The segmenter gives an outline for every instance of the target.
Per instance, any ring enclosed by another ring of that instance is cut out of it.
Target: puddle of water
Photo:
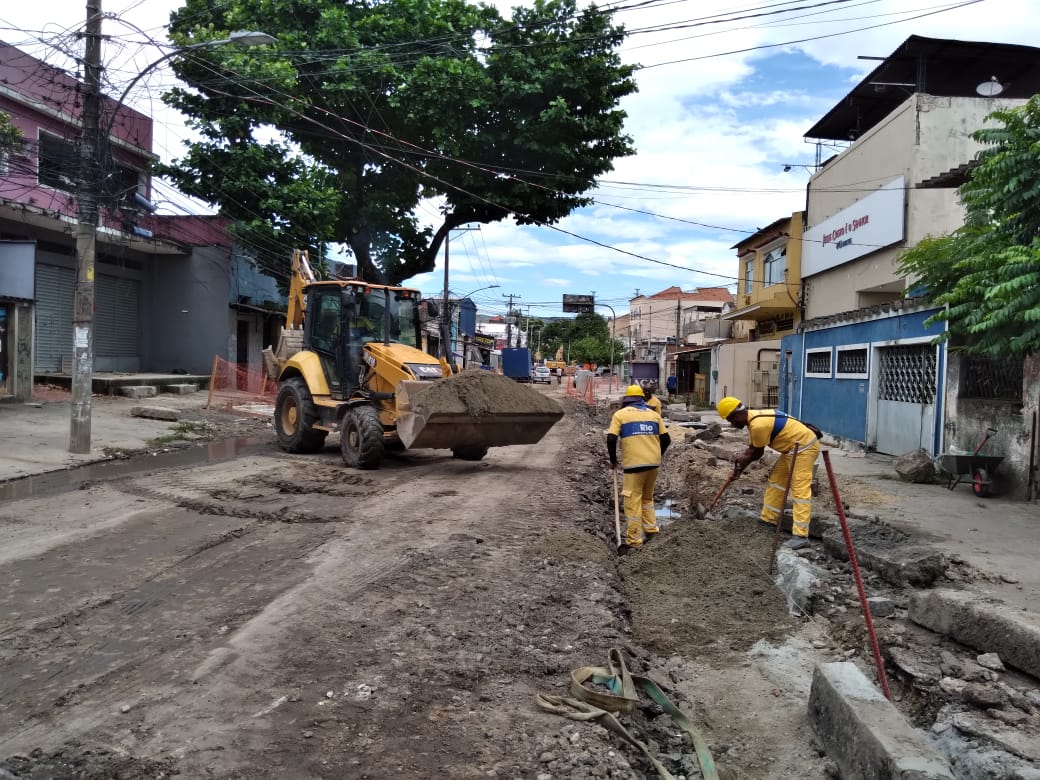
[[[161,453],[136,455],[126,460],[110,460],[12,480],[0,484],[0,503],[11,501],[57,494],[81,488],[86,483],[120,478],[143,473],[202,464],[222,462],[257,453],[273,446],[273,440],[256,437],[244,437],[222,440]]]
[[[663,503],[659,506],[655,506],[655,514],[659,527],[666,527],[677,520],[682,519],[682,514],[673,504],[672,499],[665,499]]]

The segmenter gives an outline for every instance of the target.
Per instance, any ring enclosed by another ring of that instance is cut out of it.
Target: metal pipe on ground
[[[878,676],[878,681],[884,695],[890,702],[892,699],[887,680],[878,640],[869,606],[848,523],[832,466],[829,451],[825,449],[822,454],[844,538],[869,638]]]

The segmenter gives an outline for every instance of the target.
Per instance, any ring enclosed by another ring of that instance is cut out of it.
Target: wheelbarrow
[[[987,497],[992,495],[992,478],[1004,458],[1000,456],[983,455],[979,454],[992,434],[997,432],[991,427],[987,432],[985,437],[972,454],[949,453],[940,455],[940,462],[943,470],[951,475],[947,486],[951,491],[966,478],[970,478],[970,484],[975,495],[979,497]]]

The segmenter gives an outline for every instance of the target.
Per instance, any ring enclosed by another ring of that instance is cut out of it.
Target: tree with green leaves
[[[13,124],[9,114],[0,112],[0,153],[7,155],[14,154],[20,152],[23,147],[25,139],[23,134],[19,128]]]
[[[1024,107],[997,110],[986,118],[1002,125],[978,129],[972,137],[987,146],[978,154],[976,166],[958,192],[967,214],[964,225],[950,235],[926,239],[904,253],[900,260],[901,270],[924,287],[929,300],[946,307],[929,321],[947,321],[949,330],[942,338],[957,337],[967,351],[996,356],[1016,356],[1040,351],[1040,96],[1033,96]]]
[[[614,340],[613,352],[611,352],[611,337],[607,320],[598,313],[578,314],[574,319],[558,319],[546,325],[542,332],[542,354],[552,356],[563,346],[564,355],[573,362],[610,365],[612,355],[615,362],[620,362],[624,352],[624,344],[619,340]]]
[[[287,257],[292,246],[349,245],[364,278],[395,283],[434,268],[440,247],[451,229],[469,223],[490,223],[511,218],[518,224],[552,224],[591,200],[586,194],[616,158],[634,153],[618,102],[635,90],[631,67],[622,64],[616,52],[624,34],[607,13],[592,6],[579,10],[575,0],[539,0],[504,19],[493,6],[461,0],[388,0],[379,4],[338,0],[188,0],[171,18],[171,39],[181,47],[222,37],[232,30],[255,29],[277,36],[278,44],[258,49],[198,48],[175,59],[173,68],[189,88],[170,91],[165,100],[183,112],[201,136],[182,158],[157,170],[183,191],[219,205],[222,214],[241,223],[242,235]],[[441,208],[439,224],[433,229],[420,223],[419,206],[432,200]]]

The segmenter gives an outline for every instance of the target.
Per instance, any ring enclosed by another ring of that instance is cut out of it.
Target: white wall
[[[907,285],[896,264],[904,247],[914,245],[926,236],[951,232],[962,224],[964,214],[953,189],[916,189],[915,184],[971,161],[981,147],[969,136],[984,124],[984,117],[995,109],[1024,104],[1022,100],[939,97],[916,93],[809,180],[807,228],[813,227],[849,207],[899,175],[906,178],[905,240],[805,279],[807,320],[847,311],[902,297]]]

